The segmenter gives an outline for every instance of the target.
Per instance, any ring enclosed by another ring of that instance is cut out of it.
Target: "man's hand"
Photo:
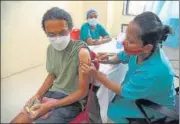
[[[33,107],[32,110],[34,113],[32,114],[31,115],[32,118],[36,118],[41,116],[47,113],[53,109],[53,104],[56,102],[52,101],[54,102],[50,101],[46,101],[48,102],[45,102]]]
[[[26,105],[29,104],[33,103],[36,99],[40,100],[40,102],[42,98],[38,95],[37,94],[33,96],[26,102]]]

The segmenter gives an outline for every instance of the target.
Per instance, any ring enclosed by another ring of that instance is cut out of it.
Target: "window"
[[[122,33],[126,33],[126,31],[128,24],[122,24],[121,27],[121,31]]]
[[[148,4],[145,4],[149,1],[132,1],[126,0],[128,1],[124,1],[123,15],[130,15],[135,16],[145,11],[146,5]]]

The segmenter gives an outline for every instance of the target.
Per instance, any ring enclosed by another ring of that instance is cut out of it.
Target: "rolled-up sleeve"
[[[118,53],[117,54],[118,58],[121,63],[125,64],[129,62],[130,57],[131,56],[127,54],[123,51],[122,51]]]
[[[143,72],[138,72],[140,73],[133,75],[135,76],[131,76],[129,80],[126,82],[124,84],[121,89],[121,94],[124,98],[131,99],[135,99],[144,98],[158,92],[158,86],[161,81],[160,81],[159,77],[151,75],[149,75]]]

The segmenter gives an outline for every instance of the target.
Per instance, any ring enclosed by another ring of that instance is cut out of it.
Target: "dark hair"
[[[143,45],[152,44],[154,46],[153,49],[154,51],[156,48],[158,43],[162,44],[162,42],[166,40],[169,34],[172,34],[172,29],[167,25],[163,25],[161,21],[157,15],[151,12],[143,12],[143,13],[136,16],[133,20],[133,22],[134,22],[139,26],[140,30],[139,38],[143,41]]]
[[[71,17],[69,13],[64,10],[57,7],[54,7],[50,9],[44,14],[42,21],[42,27],[45,32],[45,23],[44,25],[45,21],[50,20],[58,19],[62,19],[66,21],[67,21],[69,31],[70,30],[71,30],[73,26],[72,18]]]

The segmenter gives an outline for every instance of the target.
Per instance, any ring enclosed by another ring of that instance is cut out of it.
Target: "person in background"
[[[98,23],[98,14],[96,10],[92,9],[90,9],[89,11],[88,9],[86,16],[87,22],[82,25],[80,32],[80,38],[81,40],[86,42],[89,45],[98,45],[111,41],[111,39],[109,35],[102,25]]]
[[[172,31],[170,27],[166,25],[163,25],[161,21],[157,15],[151,12],[144,12],[144,13],[137,15],[129,24],[126,31],[126,35],[125,39],[123,43],[124,51],[120,52],[109,59],[108,54],[103,54],[99,55],[99,62],[106,64],[117,64],[119,63],[128,64],[128,70],[122,83],[115,83],[107,78],[104,74],[98,71],[94,68],[93,64],[90,66],[82,62],[81,64],[83,73],[89,74],[95,78],[100,82],[106,87],[116,93],[116,95],[113,101],[108,108],[108,116],[113,122],[126,124],[129,121],[125,118],[144,118],[144,115],[140,111],[136,105],[135,102],[136,99],[146,99],[159,104],[167,107],[170,109],[175,109],[175,99],[174,80],[173,78],[175,74],[171,65],[167,57],[161,48],[162,44],[167,38],[169,34],[172,34]],[[146,109],[149,118],[154,117],[154,119],[165,117],[149,109]]]
[[[90,52],[88,48],[87,44],[81,41],[76,41],[70,40],[70,32],[73,26],[72,18],[66,11],[57,7],[53,7],[44,14],[42,21],[42,27],[46,34],[50,42],[50,44],[47,49],[46,69],[48,74],[44,82],[40,88],[35,94],[27,103],[32,103],[37,99],[40,101],[45,101],[40,103],[40,104],[33,108],[34,113],[30,114],[24,111],[17,115],[10,123],[33,123],[31,122],[40,123],[67,123],[76,117],[82,110],[82,106],[86,100],[84,99],[87,95],[89,84],[88,80],[88,76],[81,72],[81,67],[79,66],[79,62],[82,61],[87,64],[90,63]]]

